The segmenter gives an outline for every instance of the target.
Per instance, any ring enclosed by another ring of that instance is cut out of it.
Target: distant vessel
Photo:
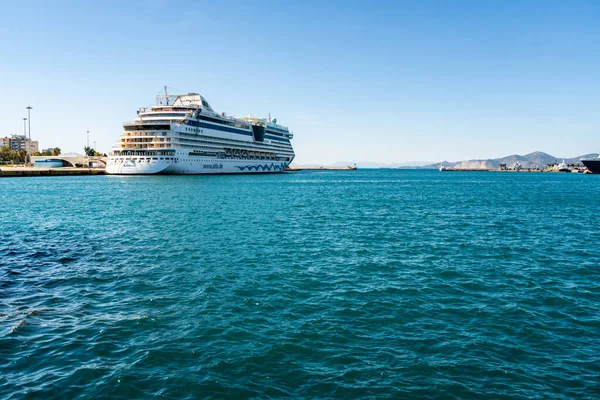
[[[276,119],[248,117],[234,118],[215,112],[203,96],[196,93],[177,95],[169,95],[165,86],[164,93],[157,95],[157,105],[147,108],[140,108],[136,119],[132,122],[123,124],[123,134],[109,156],[106,169],[107,174],[210,174],[233,173],[265,173],[282,172],[294,160],[295,154],[290,141],[294,137],[287,127],[278,124]]]
[[[600,155],[598,158],[594,159],[585,159],[581,160],[582,162],[588,169],[590,171],[594,174],[600,174]]]
[[[569,169],[568,165],[565,163],[564,158],[563,161],[555,168],[560,172],[571,172],[571,169]]]

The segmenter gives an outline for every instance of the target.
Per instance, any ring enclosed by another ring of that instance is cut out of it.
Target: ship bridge
[[[199,94],[194,93],[190,93],[185,95],[180,95],[176,97],[172,104],[173,107],[193,107],[204,108],[213,111],[212,107],[209,104],[204,97]]]
[[[197,93],[177,94],[169,93],[166,85],[163,90],[158,94],[156,98],[157,102],[157,106],[164,106],[188,108],[203,108],[215,112],[210,105],[203,96]]]

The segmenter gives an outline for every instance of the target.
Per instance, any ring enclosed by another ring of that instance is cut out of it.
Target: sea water
[[[235,176],[106,176],[10,178],[0,179],[0,398],[283,398],[600,398],[600,177],[580,174],[411,171],[407,170],[360,170]]]

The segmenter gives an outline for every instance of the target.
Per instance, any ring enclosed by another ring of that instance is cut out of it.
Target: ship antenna
[[[168,94],[167,90],[167,86],[165,84],[164,88],[165,92],[166,104],[168,107],[169,103]]]

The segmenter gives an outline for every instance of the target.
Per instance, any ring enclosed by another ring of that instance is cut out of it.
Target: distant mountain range
[[[564,160],[568,164],[579,163],[582,158],[597,158],[599,153],[593,153],[571,158],[556,157],[540,151],[524,155],[512,155],[500,158],[492,159],[478,159],[459,161],[445,161],[436,163],[424,161],[419,161],[396,163],[379,163],[366,161],[354,162],[347,161],[337,162],[331,165],[336,167],[356,165],[359,169],[396,168],[400,168],[439,169],[441,165],[459,169],[498,169],[501,164],[506,164],[507,168],[514,168],[517,162],[523,168],[540,168],[552,164],[560,163]],[[323,165],[312,164],[310,165],[301,165],[307,167],[321,166]]]
[[[523,168],[542,168],[551,164],[561,163],[563,161],[568,164],[580,163],[580,159],[591,158],[598,158],[598,153],[593,153],[570,158],[564,157],[556,157],[540,151],[524,155],[512,155],[500,158],[492,159],[481,159],[467,160],[455,162],[450,162],[446,161],[430,164],[420,168],[439,168],[441,165],[458,169],[495,169],[499,168],[500,164],[505,164],[507,168],[514,168],[517,163]]]

